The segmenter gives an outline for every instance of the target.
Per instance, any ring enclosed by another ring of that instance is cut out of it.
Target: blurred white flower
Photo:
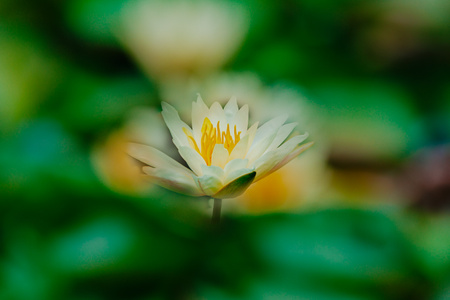
[[[154,78],[163,80],[173,76],[182,76],[193,73],[199,74],[220,68],[234,54],[241,44],[248,30],[248,21],[245,9],[236,3],[218,0],[142,0],[131,3],[123,9],[118,36],[145,71]]]
[[[93,148],[91,154],[91,161],[97,175],[104,184],[113,190],[121,193],[133,195],[145,195],[152,191],[152,183],[142,177],[142,173],[138,164],[127,153],[128,145],[130,141],[152,145],[159,148],[166,148],[165,142],[169,142],[167,129],[157,110],[148,108],[136,108],[132,111],[130,111],[125,123],[121,128],[114,130],[102,141],[97,143]]]
[[[231,98],[224,108],[218,103],[214,102],[209,109],[199,95],[197,102],[192,102],[192,129],[180,119],[178,112],[170,105],[164,102],[162,115],[171,133],[173,141],[179,152],[190,168],[186,168],[162,152],[152,147],[140,144],[131,144],[129,148],[129,155],[148,165],[142,170],[161,185],[182,193],[199,196],[204,195],[211,196],[215,198],[232,198],[240,195],[253,183],[267,176],[282,167],[312,145],[312,143],[300,145],[309,135],[295,135],[287,140],[297,123],[284,124],[287,119],[287,115],[278,117],[267,122],[259,128],[257,122],[248,129],[248,106],[238,107],[236,98]]]

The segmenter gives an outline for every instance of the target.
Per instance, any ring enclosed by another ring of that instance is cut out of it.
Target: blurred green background
[[[0,0],[0,299],[437,299],[450,298],[450,60],[450,3],[445,0],[340,0],[220,1],[194,0],[142,1],[124,0]],[[217,227],[210,225],[208,199],[193,199],[143,183],[125,155],[126,141],[150,139],[152,143],[170,147],[170,140],[154,125],[144,125],[159,119],[160,101],[168,101],[181,108],[189,106],[198,91],[209,102],[236,95],[240,104],[249,103],[255,117],[277,106],[295,107],[289,111],[292,119],[300,123],[299,131],[309,131],[316,144],[285,174],[267,179],[272,193],[258,191],[256,186],[224,212],[222,223]],[[142,110],[152,109],[156,114],[146,118]],[[298,184],[302,192],[291,189]]]

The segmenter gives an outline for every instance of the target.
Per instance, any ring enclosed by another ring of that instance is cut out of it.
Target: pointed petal
[[[214,127],[216,127],[217,123],[220,122],[220,130],[222,131],[226,131],[227,126],[227,122],[224,110],[218,102],[214,102],[211,106],[208,115],[209,120],[210,120]]]
[[[145,145],[133,143],[130,142],[127,153],[132,157],[152,167],[162,169],[173,169],[184,174],[185,175],[189,176],[193,175],[192,171],[182,165],[164,153],[152,147]]]
[[[280,146],[277,150],[291,149],[291,151],[299,144],[308,138],[309,134],[307,133],[302,134],[304,135],[297,135],[292,137]]]
[[[256,181],[268,175],[269,172],[273,172],[272,170],[290,154],[292,153],[299,143],[301,143],[309,135],[305,134],[304,135],[300,135],[292,137],[292,138],[283,144],[278,148],[274,150],[268,152],[263,155],[258,159],[254,162],[254,167],[257,173]]]
[[[254,168],[247,168],[248,164],[248,160],[246,159],[236,159],[234,160],[229,162],[226,166],[224,170],[224,184],[227,184],[237,178],[252,171],[254,171]]]
[[[250,148],[251,151],[262,139],[264,139],[268,135],[273,133],[273,131],[277,131],[284,123],[287,119],[287,115],[282,115],[271,120],[262,125],[261,127],[257,129],[253,142]]]
[[[247,168],[248,164],[248,160],[246,159],[235,159],[233,160],[232,160],[226,165],[224,169],[224,174],[226,178],[231,172],[232,172],[239,169]]]
[[[162,109],[163,107],[162,115],[167,126],[173,138],[175,144],[178,148],[184,146],[189,146],[188,139],[186,135],[183,131],[183,127],[184,128],[191,132],[191,128],[185,123],[181,120],[178,113],[175,108],[166,102],[162,102]]]
[[[278,162],[280,162],[287,155],[284,153],[280,153],[282,152],[274,150],[266,153],[257,160],[256,160],[254,164],[254,168],[257,173],[255,180],[255,182],[266,176],[268,172],[276,166]]]
[[[156,183],[162,186],[175,191],[185,194],[198,196],[202,194],[200,190],[197,187],[193,178],[194,174],[190,170],[160,151],[152,147],[144,145],[131,143],[128,148],[128,154],[134,158],[150,166],[143,167],[143,171]]]
[[[208,116],[209,110],[209,109],[203,101],[200,95],[199,96],[198,94],[197,101],[192,103],[192,126],[193,136],[198,145],[200,144],[201,140],[201,130],[203,123],[204,119]]]
[[[247,152],[249,141],[249,137],[250,136],[246,135],[238,142],[232,151],[228,159],[228,161],[231,161],[237,159],[241,159],[245,158]]]
[[[253,171],[255,171],[254,168],[241,168],[243,169],[238,169],[228,173],[223,182],[226,185],[240,177]]]
[[[223,186],[222,181],[218,178],[215,176],[208,175],[204,175],[200,177],[196,177],[195,179],[198,185],[202,192],[206,195],[211,196],[218,192]]]
[[[232,96],[226,105],[225,104],[224,110],[226,117],[228,123],[231,123],[232,119],[233,120],[239,109],[237,104],[237,100],[235,96],[233,96],[233,98]]]
[[[211,166],[203,165],[201,166],[203,174],[203,175],[207,175],[214,176],[221,180],[221,182],[224,177],[224,171],[222,168],[215,166]]]
[[[200,196],[204,194],[198,187],[194,180],[192,175],[187,177],[185,174],[178,172],[174,169],[159,169],[151,167],[145,166],[142,171],[149,176],[153,182],[170,190],[180,193],[193,196]]]
[[[216,144],[215,146],[212,154],[211,165],[216,166],[217,166],[223,169],[225,166],[228,160],[229,156],[228,149],[227,151],[223,145],[224,144]]]
[[[215,194],[212,196],[215,198],[223,199],[224,198],[232,198],[236,197],[240,195],[250,186],[254,179],[256,175],[256,171],[253,171],[240,177],[228,184],[221,189]]]
[[[258,128],[259,122],[257,122],[251,126],[247,131],[248,132],[245,134],[249,136],[248,145],[246,152],[248,152],[254,140],[256,132]]]
[[[254,142],[252,146],[248,152],[246,156],[250,163],[251,164],[255,162],[258,159],[264,154],[271,143],[272,143],[276,136],[277,132],[278,129],[273,127],[269,127],[267,128],[266,129],[266,135],[256,143]],[[255,140],[256,142],[256,137]]]
[[[235,115],[231,122],[230,122],[232,126],[236,125],[236,128],[239,133],[240,130],[241,134],[241,135],[245,135],[247,131],[248,127],[249,108],[248,105],[244,105]]]
[[[275,149],[281,144],[282,144],[289,135],[298,124],[299,123],[289,123],[291,124],[286,124],[282,126],[281,126],[276,135],[276,136],[266,151],[270,151]]]
[[[182,157],[186,162],[194,173],[198,176],[202,176],[202,171],[201,166],[206,164],[203,158],[193,149],[189,147],[180,147],[179,152]]]
[[[281,161],[277,164],[269,171],[262,177],[257,180],[267,176],[276,171],[288,163],[299,155],[303,152],[309,148],[314,145],[314,142],[310,142],[310,143],[305,144],[296,148],[288,155]]]

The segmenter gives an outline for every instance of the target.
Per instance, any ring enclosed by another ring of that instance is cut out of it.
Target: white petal
[[[216,177],[221,180],[224,178],[224,169],[221,168],[216,166],[212,166],[202,165],[202,169],[203,175],[215,176]]]
[[[236,170],[246,168],[248,165],[248,160],[246,159],[235,159],[231,161],[225,166],[224,171],[225,177],[226,177],[232,172]]]
[[[184,159],[191,169],[197,176],[201,176],[203,174],[202,171],[201,166],[206,164],[204,160],[200,154],[193,149],[189,147],[180,147],[179,152],[183,159]]]
[[[203,176],[195,178],[196,182],[198,186],[204,194],[211,196],[218,192],[223,186],[221,179],[215,176],[207,175],[203,175]]]
[[[289,123],[291,124],[286,124],[282,126],[281,127],[278,131],[275,138],[274,139],[271,144],[267,149],[266,151],[270,151],[276,149],[279,145],[285,141],[285,140],[293,130],[298,124],[299,123]]]
[[[313,142],[311,142],[295,148],[295,149],[282,160],[277,164],[268,172],[266,174],[264,177],[267,176],[276,171],[288,163],[293,159],[297,157],[300,154],[309,148],[315,143]]]
[[[201,141],[201,130],[204,120],[208,115],[209,111],[209,109],[203,101],[200,95],[198,95],[197,100],[197,101],[192,103],[192,126],[193,136],[198,145],[200,145]]]
[[[193,196],[200,196],[204,194],[198,187],[193,177],[194,176],[188,176],[180,172],[178,172],[174,169],[165,169],[167,168],[159,169],[147,166],[143,168],[143,172],[150,176],[153,182],[168,189],[181,193]]]
[[[232,119],[233,120],[239,109],[237,104],[237,100],[235,96],[231,97],[227,104],[225,105],[224,110],[226,116],[227,122],[227,123],[231,123]]]
[[[252,168],[244,168],[242,169],[238,169],[231,172],[225,177],[224,181],[224,185],[226,185],[233,181],[234,180],[244,175],[254,171],[254,169]]]
[[[231,161],[237,159],[241,159],[245,158],[249,144],[249,137],[250,136],[246,135],[237,143],[232,151],[229,156],[228,161]]]
[[[254,140],[256,133],[256,132],[258,128],[259,122],[257,122],[251,126],[247,131],[246,135],[250,136],[249,137],[248,143],[248,147],[246,151],[247,152],[248,152]]]
[[[128,147],[128,154],[134,158],[152,167],[162,169],[173,169],[188,176],[192,176],[193,175],[192,171],[182,165],[164,153],[152,147],[145,145],[130,143]]]
[[[214,127],[216,127],[218,122],[220,122],[220,131],[226,131],[227,127],[227,123],[225,113],[223,109],[219,103],[218,102],[214,102],[211,106],[208,115],[209,120],[210,120]]]
[[[258,141],[260,142],[254,142],[246,156],[247,160],[248,158],[251,165],[253,163],[264,154],[269,146],[271,145],[275,138],[278,130],[274,127],[268,127],[266,130],[266,134],[263,138]]]
[[[263,139],[268,135],[272,134],[274,130],[275,132],[283,125],[287,118],[287,115],[282,115],[267,122],[257,129],[253,142],[250,149],[251,150]]]
[[[229,156],[228,149],[227,151],[223,145],[224,144],[216,144],[212,153],[211,164],[211,165],[216,166],[217,166],[223,169],[225,166],[228,160]]]
[[[274,168],[287,154],[283,153],[279,151],[274,150],[266,153],[257,160],[254,164],[254,168],[257,174],[256,175],[255,181],[260,179],[266,176],[268,172]]]
[[[178,148],[184,146],[189,146],[187,135],[183,132],[183,128],[185,128],[189,131],[191,131],[190,127],[180,119],[179,115],[175,108],[166,102],[162,102],[162,109],[163,107],[162,115],[167,126],[173,138],[175,144]]]
[[[288,149],[292,149],[291,150],[297,146],[299,144],[308,138],[309,134],[307,133],[306,133],[302,135],[298,135],[294,136],[284,143],[277,149],[279,150]]]
[[[305,135],[300,135],[292,137],[292,138],[283,144],[278,148],[274,150],[270,151],[266,153],[254,162],[254,167],[257,173],[255,181],[259,180],[264,177],[271,173],[273,169],[289,155],[293,152],[297,145],[303,141],[307,138],[308,134],[303,134]]]
[[[248,122],[249,110],[248,105],[244,105],[235,115],[233,119],[232,119],[229,126],[234,128],[235,124],[238,132],[240,131],[242,136],[246,134],[248,126]]]

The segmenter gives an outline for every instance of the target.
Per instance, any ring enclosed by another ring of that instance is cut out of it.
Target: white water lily
[[[149,176],[156,182],[162,186],[186,194],[198,196],[206,195],[217,199],[232,198],[240,195],[253,183],[265,177],[282,167],[312,145],[312,143],[300,145],[308,136],[308,134],[296,135],[288,139],[297,123],[284,124],[288,116],[276,117],[258,128],[258,122],[248,127],[248,106],[238,107],[236,98],[231,98],[224,108],[217,102],[213,103],[209,109],[199,95],[197,101],[192,103],[192,128],[182,121],[174,107],[164,102],[162,114],[165,122],[171,133],[173,141],[181,156],[190,168],[184,166],[157,149],[149,146],[138,144],[131,144],[129,148],[129,155],[149,166],[143,167],[143,172]]]

